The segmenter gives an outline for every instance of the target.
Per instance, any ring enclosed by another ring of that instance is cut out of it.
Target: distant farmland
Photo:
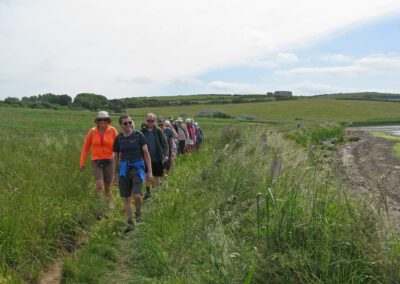
[[[312,120],[359,121],[380,118],[386,119],[389,118],[400,118],[400,103],[392,102],[337,100],[304,99],[293,101],[281,101],[238,104],[226,104],[220,105],[210,104],[166,107],[155,107],[127,109],[128,114],[140,115],[144,115],[149,112],[153,112],[159,115],[169,116],[171,115],[178,116],[185,113],[189,116],[193,116],[200,112],[202,109],[207,108],[224,112],[232,116],[237,117],[244,115],[250,115],[267,120],[291,120],[296,119]]]

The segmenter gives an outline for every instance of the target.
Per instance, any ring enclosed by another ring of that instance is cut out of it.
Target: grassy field
[[[196,106],[173,108],[132,109],[128,111],[138,127],[148,111],[164,115],[193,114],[205,107],[213,108],[234,115],[249,114],[266,119],[266,123],[248,123],[231,119],[198,119],[208,139],[202,154],[182,158],[173,174],[163,186],[155,198],[145,207],[144,222],[134,233],[135,242],[126,242],[121,234],[124,224],[123,207],[115,187],[113,193],[117,201],[115,210],[110,212],[106,203],[94,197],[94,185],[89,162],[86,174],[79,173],[79,156],[84,139],[97,113],[85,111],[60,111],[13,108],[0,108],[0,216],[0,281],[13,283],[34,282],[40,278],[49,263],[63,258],[63,281],[70,283],[125,282],[120,277],[126,276],[131,282],[192,283],[207,283],[244,282],[254,265],[253,283],[268,279],[276,283],[289,281],[310,282],[389,282],[399,276],[398,251],[375,223],[380,216],[375,216],[359,202],[347,196],[323,164],[310,161],[304,149],[277,133],[295,131],[295,118],[304,119],[303,126],[311,136],[305,141],[312,141],[330,133],[322,130],[335,124],[326,123],[316,128],[324,120],[346,121],[379,118],[396,118],[400,104],[375,102],[329,101],[307,100],[260,103],[250,108],[251,104]],[[272,181],[272,172],[277,156],[282,162],[282,173],[276,181]],[[76,251],[78,244],[83,242],[87,244],[84,249]],[[264,132],[268,138],[264,144],[259,143]],[[113,115],[113,124],[118,130],[117,115]],[[110,217],[98,222],[105,214]]]
[[[166,116],[172,115],[176,117],[182,114],[193,116],[200,112],[204,108],[208,108],[224,112],[232,116],[237,117],[244,115],[250,115],[267,120],[291,121],[295,119],[322,121],[328,121],[328,120],[349,122],[354,121],[362,121],[370,119],[383,118],[400,118],[400,103],[386,102],[326,100],[318,99],[303,99],[294,101],[284,101],[260,103],[235,104],[215,105],[193,105],[182,107],[143,108],[128,109],[128,112],[137,115],[143,115],[150,112]]]
[[[90,163],[87,162],[88,171],[82,175],[79,170],[80,153],[86,134],[94,124],[93,120],[97,113],[86,111],[79,112],[75,111],[38,110],[18,108],[1,108],[0,125],[0,205],[0,264],[0,284],[3,278],[9,276],[14,279],[27,280],[36,280],[49,263],[60,257],[64,252],[73,251],[78,242],[98,219],[108,213],[108,208],[106,203],[94,197],[94,185]],[[113,124],[119,132],[118,116],[113,116]],[[144,117],[133,117],[136,125],[140,125]],[[207,123],[203,127],[207,131]]]
[[[256,283],[391,283],[400,277],[398,248],[395,236],[385,233],[380,225],[383,217],[376,214],[369,204],[377,204],[372,200],[361,200],[341,184],[336,177],[336,171],[318,157],[310,160],[306,151],[286,140],[278,133],[262,125],[248,130],[234,128],[223,132],[218,138],[212,139],[199,155],[186,156],[178,161],[176,169],[151,200],[144,207],[143,221],[131,235],[117,239],[110,230],[101,230],[102,239],[96,238],[83,250],[64,264],[65,283],[246,283],[247,278]],[[106,254],[92,248],[96,245],[108,247]]]

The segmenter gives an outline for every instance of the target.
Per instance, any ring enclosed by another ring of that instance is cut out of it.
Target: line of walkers
[[[145,181],[146,189],[145,200],[151,197],[151,186],[153,178],[155,187],[159,186],[164,175],[164,170],[172,171],[175,161],[175,154],[193,153],[195,149],[199,151],[201,144],[204,140],[204,135],[199,125],[190,118],[186,119],[186,125],[180,117],[175,122],[172,116],[167,120],[161,117],[157,118],[155,114],[151,113],[147,114],[146,120],[142,125],[141,131],[135,130],[135,126],[130,116],[124,115],[119,118],[119,122],[122,132],[118,134],[117,130],[111,126],[111,118],[106,111],[100,111],[95,119],[96,127],[90,129],[87,135],[81,152],[80,167],[81,172],[85,172],[85,165],[90,148],[92,148],[91,159],[92,170],[96,185],[96,195],[101,198],[103,187],[107,197],[111,202],[111,183],[119,187],[120,195],[124,200],[124,206],[128,221],[128,226],[124,232],[130,232],[133,228],[133,218],[132,195],[134,199],[136,222],[139,222],[141,217],[142,193],[143,181]]]

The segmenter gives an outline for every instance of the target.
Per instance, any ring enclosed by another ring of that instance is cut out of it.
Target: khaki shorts
[[[93,175],[96,181],[99,180],[103,180],[105,184],[111,184],[112,182],[114,173],[113,164],[112,162],[107,165],[106,165],[103,167],[99,167],[93,159],[91,162],[92,167]]]

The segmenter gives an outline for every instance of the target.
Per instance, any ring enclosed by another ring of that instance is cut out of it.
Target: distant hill
[[[328,94],[312,96],[315,98],[327,99],[344,100],[362,100],[383,101],[399,101],[400,103],[400,94],[387,93],[369,92],[363,92],[359,93],[346,93]]]

